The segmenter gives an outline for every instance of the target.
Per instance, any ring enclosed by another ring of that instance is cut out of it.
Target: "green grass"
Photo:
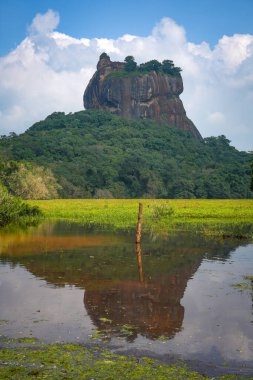
[[[31,205],[39,206],[44,213],[45,217],[50,219],[67,220],[81,223],[88,226],[94,226],[102,228],[127,229],[136,228],[139,201],[143,202],[143,229],[148,230],[179,231],[185,231],[189,230],[206,234],[240,237],[253,237],[253,200],[165,200],[109,199],[105,200],[99,199],[58,199],[60,200],[36,201],[29,201]]]
[[[139,70],[137,69],[133,71],[126,71],[123,69],[121,70],[117,70],[113,71],[106,76],[105,79],[118,78],[134,77],[139,76],[143,76],[150,73],[155,70]],[[170,74],[159,71],[157,74],[165,76],[174,77],[180,77],[180,73],[170,73]]]
[[[124,70],[116,70],[118,71],[113,71],[105,77],[105,79],[118,78],[133,77],[138,76],[142,76],[149,73],[148,71],[142,72],[137,70],[129,72]]]
[[[138,358],[130,356],[117,355],[97,347],[87,348],[77,344],[44,344],[38,341],[30,342],[25,341],[21,343],[11,339],[0,352],[0,379],[63,379],[120,379],[158,379],[156,380],[169,379],[173,380],[180,379],[189,379],[202,380],[211,378],[192,371],[182,362],[177,362],[166,365],[162,364],[158,361],[148,358]],[[234,375],[220,376],[219,379],[238,379],[239,377]]]

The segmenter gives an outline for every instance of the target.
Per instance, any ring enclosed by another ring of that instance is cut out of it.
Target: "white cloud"
[[[55,29],[56,29],[60,21],[60,18],[58,13],[52,10],[48,10],[45,14],[37,14],[33,20],[31,25],[29,29],[31,33],[40,34],[46,34],[53,31]]]
[[[221,59],[224,63],[227,68],[233,71],[237,69],[246,59],[252,55],[253,39],[253,35],[241,35],[235,34],[233,37],[224,36],[220,39],[219,44],[215,47],[214,55],[217,59]]]
[[[59,14],[50,10],[43,15],[36,15],[30,27],[28,36],[15,50],[0,59],[0,107],[1,135],[11,131],[20,132],[25,130],[33,123],[56,111],[74,112],[82,109],[82,98],[84,90],[95,69],[99,55],[105,50],[110,55],[112,60],[122,60],[128,55],[133,55],[138,63],[151,59],[173,59],[176,65],[183,67],[184,92],[181,96],[188,115],[193,121],[204,136],[225,134],[238,149],[252,150],[253,134],[252,130],[253,118],[252,111],[253,89],[253,35],[243,35],[223,36],[212,50],[204,40],[200,45],[187,41],[185,30],[170,18],[164,18],[154,27],[149,36],[142,37],[125,34],[117,39],[98,38],[90,39],[84,38],[78,39],[56,31],[59,21]]]
[[[224,122],[225,118],[223,113],[218,111],[217,111],[210,113],[207,118],[209,122],[216,124],[219,124]]]

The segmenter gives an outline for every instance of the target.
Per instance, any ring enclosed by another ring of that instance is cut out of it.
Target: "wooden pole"
[[[138,221],[137,227],[136,238],[136,242],[137,244],[140,243],[141,237],[142,219],[142,207],[143,207],[142,203],[139,203]]]

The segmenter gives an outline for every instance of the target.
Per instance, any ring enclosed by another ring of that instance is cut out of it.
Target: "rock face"
[[[111,112],[115,114],[133,119],[152,119],[159,123],[172,125],[177,128],[189,131],[197,138],[201,139],[201,135],[191,120],[187,118],[183,104],[179,96],[183,91],[183,83],[181,75],[175,76],[167,75],[154,71],[144,74],[142,73],[135,75],[131,73],[117,76],[116,72],[122,71],[124,67],[124,63],[120,62],[112,62],[109,57],[100,59],[97,65],[97,70],[90,81],[85,91],[83,99],[85,109],[102,109]]]

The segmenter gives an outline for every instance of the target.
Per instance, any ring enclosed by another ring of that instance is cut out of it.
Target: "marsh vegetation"
[[[253,236],[253,200],[157,200],[146,199],[142,200],[143,206],[143,228],[147,231],[165,232],[180,231],[191,231],[198,233],[228,237],[232,236],[241,238]],[[102,229],[112,228],[117,230],[124,229],[135,229],[137,221],[138,208],[139,200],[121,199],[117,200],[113,199],[82,199],[68,200],[60,200],[38,201],[29,201],[30,205],[40,207],[46,218],[57,220],[66,220],[78,222],[86,226],[91,226]]]

